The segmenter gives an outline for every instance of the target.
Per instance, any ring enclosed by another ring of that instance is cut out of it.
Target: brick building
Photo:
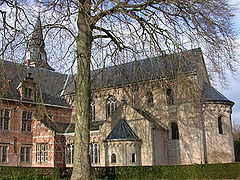
[[[182,53],[141,60],[97,70],[92,72],[92,92],[90,128],[90,158],[93,166],[151,165],[157,165],[214,163],[218,162],[225,163],[234,161],[234,154],[231,121],[231,109],[234,104],[214,88],[210,84],[200,48],[182,52]],[[42,34],[40,18],[38,18],[25,60],[25,65],[18,64],[8,61],[3,61],[1,71],[1,93],[0,146],[0,166],[71,167],[73,162],[74,144],[74,109],[75,77],[55,72],[53,68],[49,66],[44,48],[44,42]]]

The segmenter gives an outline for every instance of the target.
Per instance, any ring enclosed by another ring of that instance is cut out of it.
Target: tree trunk
[[[84,179],[85,180],[90,179],[90,165],[89,148],[90,126],[90,94],[91,96],[90,70],[92,35],[91,27],[90,23],[91,19],[86,6],[83,5],[79,10],[77,25],[78,25],[78,36],[76,37],[77,51],[77,66],[78,70],[77,75],[76,91],[75,106],[75,127],[74,156],[73,171],[71,179],[76,180]]]

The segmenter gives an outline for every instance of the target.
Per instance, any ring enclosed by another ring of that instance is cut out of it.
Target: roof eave
[[[229,100],[230,101],[220,100],[206,100],[201,102],[204,102],[202,103],[213,104],[223,104],[233,106],[235,103]]]

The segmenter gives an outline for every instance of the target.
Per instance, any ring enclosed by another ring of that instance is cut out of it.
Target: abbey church
[[[105,67],[91,72],[92,79],[90,113],[90,144],[89,149],[92,166],[145,166],[183,164],[228,163],[235,161],[231,121],[232,107],[234,103],[223,95],[212,86],[209,80],[202,53],[200,48],[173,54],[134,61],[116,66]],[[0,97],[0,166],[47,167],[72,167],[74,150],[75,82],[77,78],[73,75],[68,75],[57,72],[48,64],[42,32],[40,16],[36,23],[23,65],[6,60],[1,62]]]

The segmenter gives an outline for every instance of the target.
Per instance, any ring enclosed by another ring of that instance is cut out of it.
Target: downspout
[[[203,143],[204,160],[204,163],[207,164],[208,164],[207,155],[207,151],[206,138],[205,123],[204,113],[204,109],[202,101],[200,101],[201,118],[202,125],[202,129]]]

